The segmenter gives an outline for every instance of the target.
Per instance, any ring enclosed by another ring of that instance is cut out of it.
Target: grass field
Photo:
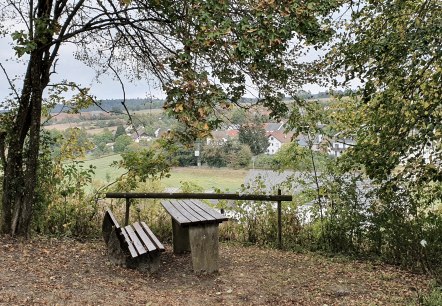
[[[233,192],[240,188],[243,183],[248,170],[242,169],[238,170],[223,168],[203,168],[190,167],[186,168],[172,168],[170,178],[163,179],[162,184],[166,187],[172,188],[175,187],[177,188],[181,186],[181,182],[190,182],[202,187],[204,191],[217,188],[224,191],[228,189],[229,191]]]
[[[202,167],[200,168],[192,167],[186,168],[171,168],[170,177],[160,181],[160,185],[165,188],[180,188],[183,182],[190,182],[203,188],[203,190],[209,190],[217,188],[224,191],[228,189],[229,191],[233,192],[240,188],[248,171],[243,169],[238,170],[223,168],[210,168]],[[85,161],[85,168],[92,164],[96,167],[95,172],[94,180],[104,183],[113,181],[126,171],[123,169],[119,169],[110,166],[113,161],[121,160],[121,155],[113,155],[109,156]]]
[[[108,182],[114,180],[121,175],[127,171],[123,169],[119,169],[115,167],[111,167],[112,162],[121,160],[121,156],[118,154],[113,155],[95,159],[87,160],[85,162],[85,166],[93,165],[96,167],[95,172],[94,180],[103,182]]]

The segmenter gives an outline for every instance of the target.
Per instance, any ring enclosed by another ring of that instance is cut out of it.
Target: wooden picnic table
[[[219,266],[219,248],[218,244],[219,238],[219,223],[229,220],[228,218],[200,201],[191,199],[181,200],[163,200],[161,204],[171,216],[172,220],[173,238],[173,249],[175,253],[191,252],[192,262],[193,268],[196,273],[205,272],[210,273],[218,270]]]

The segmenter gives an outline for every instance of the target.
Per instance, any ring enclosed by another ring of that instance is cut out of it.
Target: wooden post
[[[193,269],[195,273],[212,273],[218,271],[219,267],[219,242],[218,223],[214,223],[210,224],[207,224],[195,226],[189,228],[189,236]]]
[[[189,227],[183,227],[177,222],[172,218],[172,228],[173,252],[176,254],[180,254],[191,251],[191,248],[189,238]]]
[[[278,224],[278,248],[281,249],[282,247],[282,210],[281,205],[282,207],[282,202],[278,200],[277,205]],[[278,189],[278,195],[281,195],[281,189]]]
[[[129,223],[129,218],[130,206],[131,202],[130,204],[130,199],[128,198],[126,198],[126,206],[125,217],[125,221],[124,223],[126,227]]]

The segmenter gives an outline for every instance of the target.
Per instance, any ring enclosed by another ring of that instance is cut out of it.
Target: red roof
[[[279,131],[272,131],[274,132],[270,132],[266,133],[268,138],[269,137],[272,136],[280,142],[283,143],[287,143],[291,142],[291,141],[293,134],[294,133],[286,133]]]

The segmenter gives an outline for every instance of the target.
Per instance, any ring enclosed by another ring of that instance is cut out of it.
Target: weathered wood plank
[[[143,229],[139,222],[137,222],[133,224],[133,228],[135,229],[136,233],[140,239],[145,248],[150,252],[154,251],[157,249],[153,242],[152,242],[150,238]]]
[[[200,222],[205,222],[206,220],[206,218],[193,209],[195,208],[191,201],[183,200],[176,200],[177,205],[180,205],[181,208],[185,210],[190,214],[192,215],[195,221],[193,222],[197,223]]]
[[[193,200],[194,205],[198,206],[200,208],[220,222],[225,221],[229,220],[228,219],[227,217],[221,214],[212,208],[201,202],[196,200]]]
[[[165,250],[164,245],[162,244],[150,229],[145,222],[141,222],[141,224],[144,230],[150,238],[151,240],[155,245],[160,252],[166,251]]]
[[[116,228],[120,228],[120,226],[118,222],[113,214],[110,209],[106,209],[106,211],[105,215],[106,215],[111,219],[114,224],[114,225]]]
[[[194,203],[197,201],[193,200],[186,200],[184,201],[188,203],[187,205],[192,207],[193,211],[202,217],[205,221],[210,222],[216,222],[217,219],[208,213],[199,206]]]
[[[192,222],[180,213],[171,202],[172,201],[162,201],[161,203],[162,205],[175,221],[182,225],[188,224],[192,223]]]
[[[199,218],[198,218],[192,214],[191,210],[185,203],[183,204],[176,200],[171,200],[172,205],[184,216],[191,222],[193,223],[197,223],[201,221],[203,221]]]
[[[138,254],[131,242],[131,239],[129,237],[125,228],[120,228],[122,234],[125,240],[125,242],[128,247],[130,253],[133,258],[138,256]]]
[[[189,227],[184,227],[180,225],[177,221],[172,218],[172,234],[173,250],[175,254],[179,254],[191,251],[190,247],[189,238]]]
[[[112,213],[109,209],[107,209],[104,216],[102,226],[102,231],[104,240],[107,246],[111,233],[113,229],[118,229],[120,228],[118,223]]]
[[[219,270],[219,244],[218,223],[212,223],[203,225],[193,226],[189,228],[189,238],[191,250],[193,269],[195,273],[211,273]]]
[[[129,236],[132,243],[140,256],[146,253],[147,252],[140,240],[132,228],[131,225],[129,225],[125,227],[124,228]]]

